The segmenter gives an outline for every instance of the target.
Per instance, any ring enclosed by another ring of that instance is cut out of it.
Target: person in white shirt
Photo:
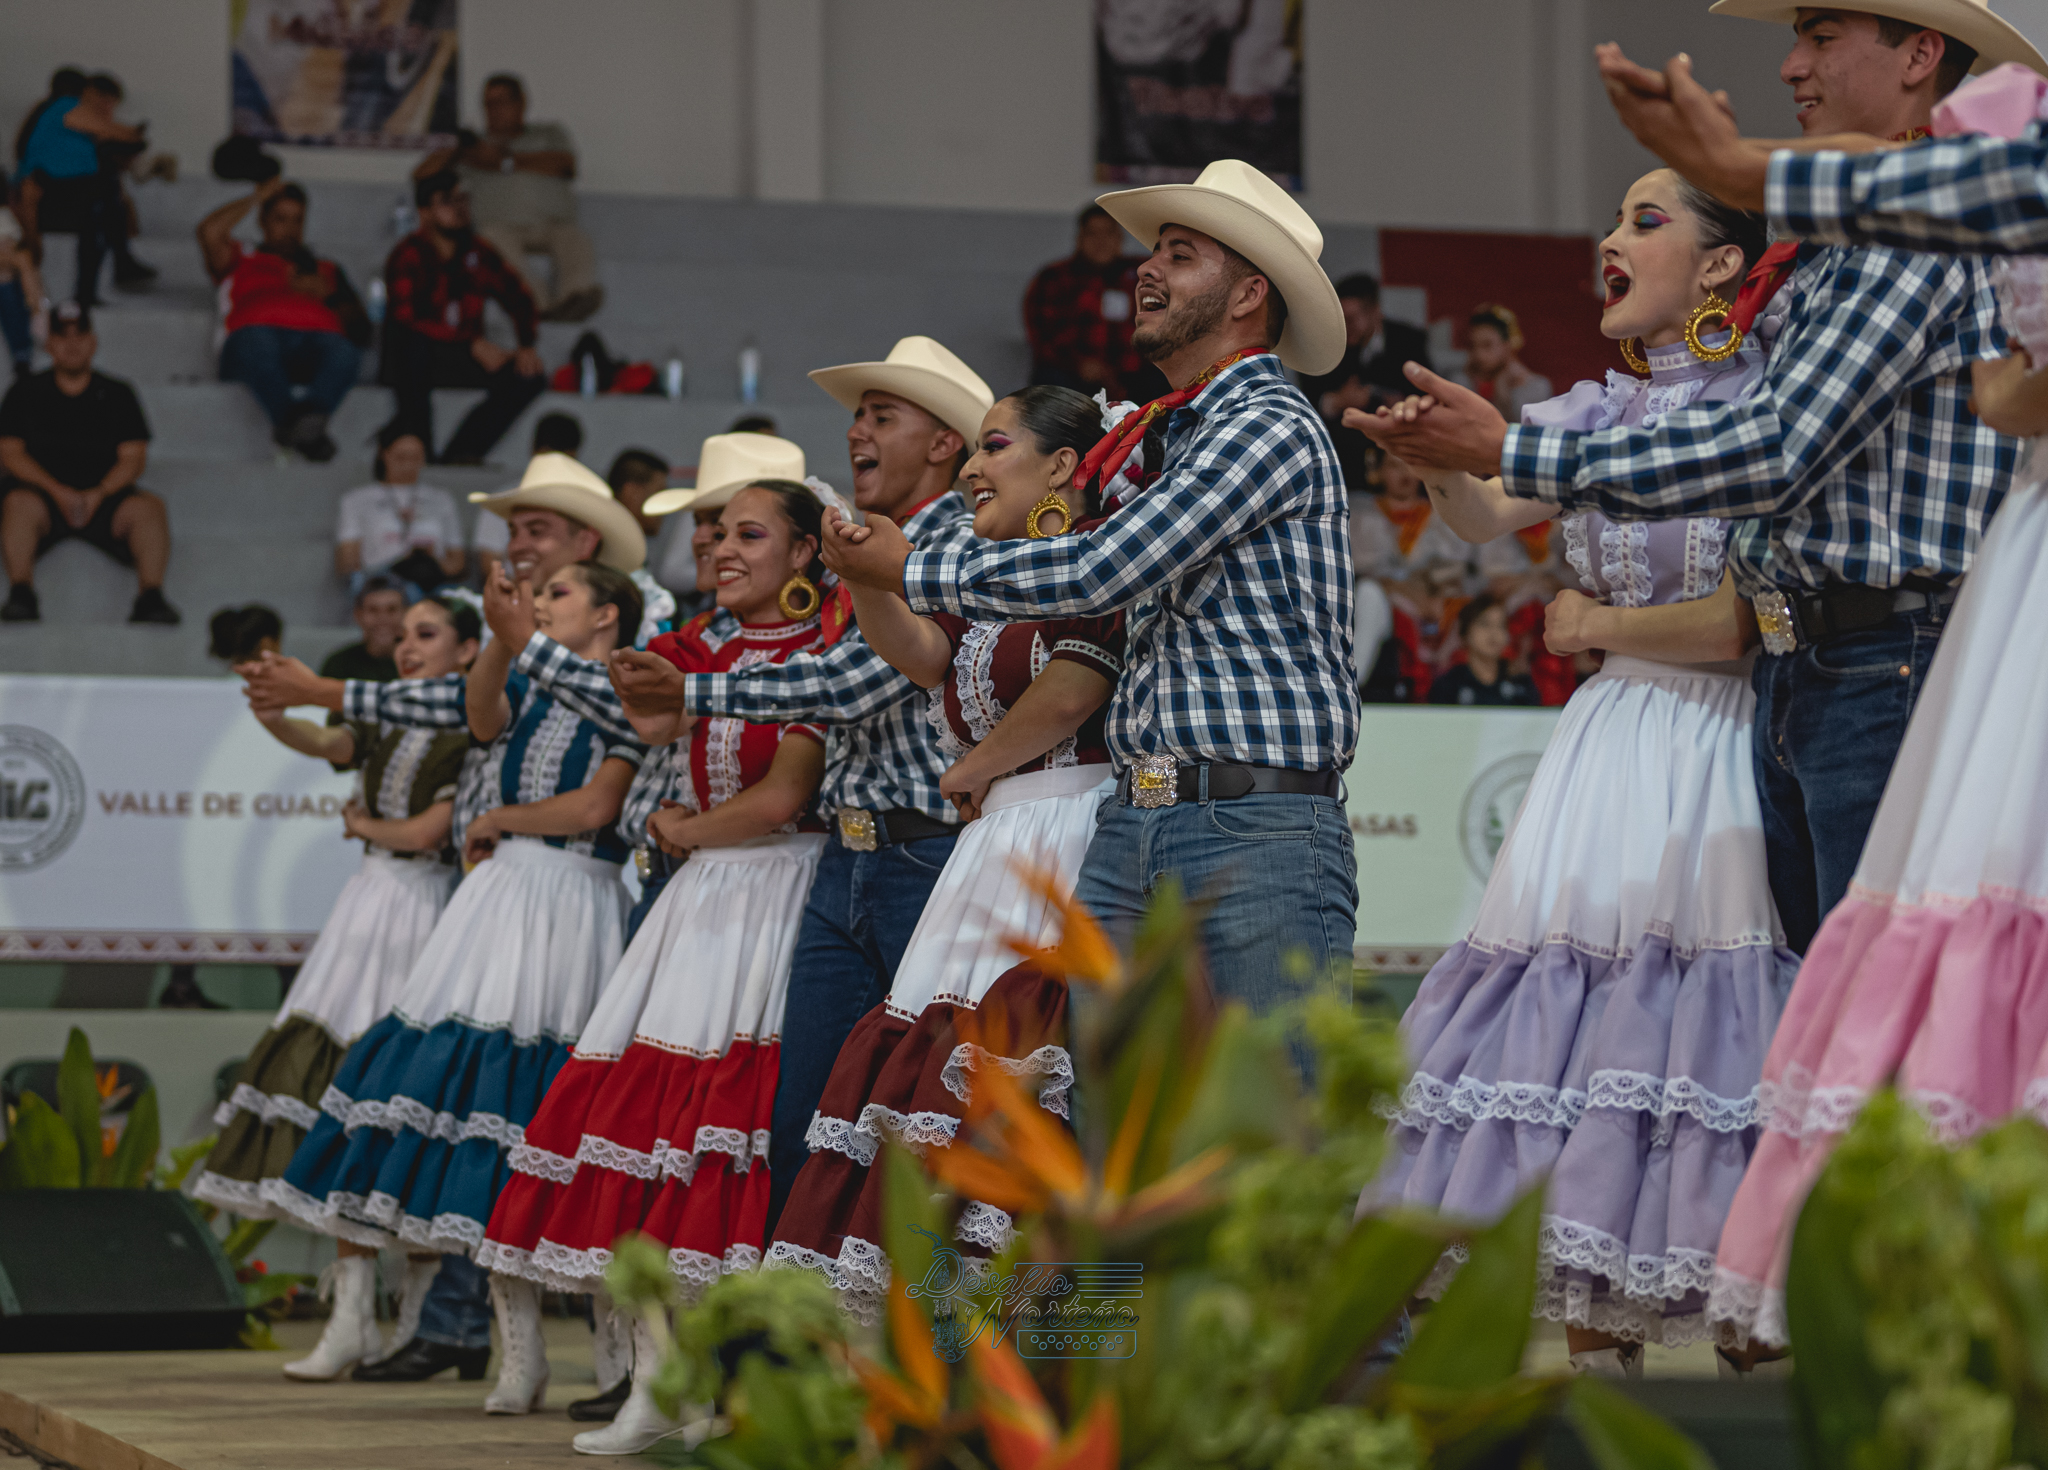
[[[414,599],[449,580],[460,578],[467,567],[458,503],[448,490],[418,483],[427,456],[424,442],[412,432],[388,432],[382,436],[375,464],[376,481],[347,492],[341,499],[336,533],[335,566],[353,594],[372,576],[388,576],[408,586]]]

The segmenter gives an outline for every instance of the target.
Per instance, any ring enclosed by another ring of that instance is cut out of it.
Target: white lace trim
[[[956,1228],[956,1235],[963,1242],[978,1245],[995,1254],[1003,1253],[1015,1241],[1017,1234],[1013,1218],[1005,1211],[980,1201],[972,1201],[963,1209]]]
[[[1716,1267],[1706,1309],[1709,1318],[1726,1324],[1739,1339],[1737,1347],[1753,1340],[1775,1347],[1785,1347],[1791,1341],[1786,1327],[1784,1294],[1781,1290],[1733,1271],[1724,1265]]]
[[[1623,417],[1636,398],[1647,386],[1647,380],[1623,374],[1610,368],[1606,374],[1606,380],[1601,403],[1596,413],[1594,429],[1598,430],[1611,427]]]
[[[524,1142],[523,1127],[491,1112],[474,1112],[462,1117],[446,1111],[436,1112],[414,1098],[398,1095],[384,1101],[353,1101],[331,1085],[322,1098],[321,1111],[336,1119],[349,1134],[367,1126],[395,1133],[405,1127],[426,1137],[456,1145],[479,1139],[487,1139],[502,1149],[516,1148]]]
[[[1567,562],[1578,577],[1584,590],[1590,594],[1597,594],[1599,589],[1593,574],[1586,528],[1586,513],[1580,509],[1566,512],[1557,518]]]
[[[1671,1246],[1660,1255],[1632,1254],[1623,1240],[1592,1226],[1548,1213],[1542,1219],[1539,1237],[1539,1270],[1579,1269],[1602,1277],[1628,1297],[1650,1302],[1682,1299],[1692,1292],[1707,1293],[1714,1281],[1715,1259],[1713,1253]]]
[[[1968,1101],[1944,1092],[1916,1089],[1902,1092],[1903,1099],[1921,1115],[1935,1140],[1950,1145],[1958,1145],[1984,1131],[1992,1122]]]
[[[1074,1082],[1074,1071],[1070,1055],[1065,1048],[1049,1044],[1039,1048],[1022,1058],[999,1057],[974,1043],[961,1043],[955,1047],[941,1073],[941,1081],[948,1091],[964,1103],[969,1099],[971,1087],[967,1074],[980,1065],[994,1066],[1013,1078],[1037,1077],[1042,1079],[1037,1099],[1044,1108],[1062,1118],[1069,1117],[1069,1094]]]
[[[905,1114],[879,1104],[871,1103],[864,1106],[854,1125],[856,1133],[872,1136],[879,1142],[882,1138],[892,1138],[921,1156],[929,1147],[949,1147],[957,1133],[959,1120],[947,1114],[927,1111]]]
[[[1653,577],[1648,556],[1649,528],[1647,523],[1606,521],[1599,530],[1602,559],[1600,574],[1607,587],[1609,605],[1619,607],[1641,607],[1649,604],[1653,590]]]
[[[1742,1131],[1756,1125],[1759,1115],[1759,1088],[1740,1098],[1721,1097],[1688,1076],[1668,1079],[1630,1070],[1602,1069],[1589,1075],[1586,1106],[1644,1113],[1663,1119],[1687,1114],[1712,1131],[1725,1133]]]
[[[280,1176],[264,1179],[260,1189],[261,1198],[282,1216],[294,1219],[309,1229],[360,1245],[381,1248],[392,1243],[389,1233],[351,1217],[351,1212],[360,1213],[361,1197],[340,1193],[331,1194],[326,1200],[317,1200],[292,1186]]]
[[[435,729],[405,729],[394,744],[384,763],[377,791],[366,803],[375,814],[387,820],[404,820],[411,816],[412,787],[424,758],[443,732]]]
[[[2048,360],[2048,262],[2028,257],[1999,257],[1991,262],[1991,272],[2003,319],[2009,336],[2017,338],[2037,367]]]
[[[195,1198],[220,1206],[246,1218],[258,1219],[275,1217],[277,1211],[262,1197],[261,1182],[232,1179],[211,1171],[204,1171],[191,1183],[190,1192]]]
[[[1587,1104],[1587,1092],[1522,1082],[1487,1083],[1465,1074],[1454,1084],[1418,1071],[1404,1087],[1398,1105],[1381,1111],[1402,1126],[1424,1131],[1433,1124],[1463,1131],[1480,1122],[1495,1119],[1568,1130],[1576,1126]]]
[[[1653,381],[1646,387],[1645,414],[1640,427],[1653,428],[1665,415],[1689,407],[1701,395],[1712,380],[1707,377],[1694,377],[1675,381]]]
[[[1706,597],[1717,591],[1724,577],[1727,522],[1718,518],[1709,517],[1687,520],[1681,598],[1689,601]]]
[[[870,1166],[879,1149],[879,1137],[859,1132],[855,1121],[829,1116],[817,1112],[806,1130],[805,1143],[809,1152],[836,1151],[846,1155],[863,1168]]]
[[[213,1120],[217,1126],[226,1126],[238,1111],[251,1113],[268,1125],[282,1119],[304,1130],[311,1130],[320,1119],[320,1110],[289,1094],[265,1094],[248,1083],[237,1083],[230,1095],[216,1110]]]

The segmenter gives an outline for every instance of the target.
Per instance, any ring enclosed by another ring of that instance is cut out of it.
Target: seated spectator
[[[1516,315],[1506,306],[1490,304],[1477,307],[1467,320],[1467,355],[1465,368],[1452,379],[1489,399],[1511,425],[1519,422],[1523,407],[1552,398],[1550,379],[1527,368],[1516,355],[1524,344]]]
[[[516,74],[498,73],[486,79],[483,89],[484,135],[461,134],[458,148],[431,152],[414,171],[420,181],[454,165],[472,196],[478,231],[522,276],[536,301],[544,304],[543,320],[581,322],[601,308],[605,293],[596,280],[594,247],[577,223],[577,205],[571,183],[577,172],[576,152],[568,131],[558,123],[528,123],[523,82]],[[526,256],[542,254],[552,262],[554,280],[551,292],[526,271]]]
[[[274,442],[324,464],[337,450],[327,431],[329,419],[358,378],[362,351],[372,339],[368,316],[340,265],[315,255],[305,244],[307,197],[303,189],[274,176],[246,197],[215,209],[198,225],[197,236],[209,276],[218,286],[224,338],[219,361],[220,378],[246,383],[272,421]],[[252,251],[232,237],[232,230],[255,208],[261,241]]]
[[[4,502],[0,502],[0,550],[11,585],[0,622],[39,622],[41,609],[33,586],[34,562],[60,541],[77,536],[137,573],[138,591],[127,619],[131,623],[176,625],[181,619],[161,591],[171,547],[165,502],[136,484],[146,464],[150,430],[131,385],[92,370],[97,343],[87,308],[68,301],[52,311],[46,346],[54,366],[15,383],[0,403],[0,468],[9,477]]]
[[[1075,254],[1041,268],[1028,287],[1022,310],[1032,355],[1032,383],[1065,386],[1085,393],[1106,390],[1112,400],[1129,399],[1143,403],[1168,391],[1165,379],[1133,347],[1135,274],[1144,256],[1122,254],[1124,231],[1106,209],[1092,203],[1079,214]]]
[[[530,454],[559,453],[575,458],[582,447],[584,434],[581,424],[572,414],[551,411],[536,420],[531,437]],[[471,544],[483,584],[488,585],[505,553],[509,537],[509,521],[501,516],[484,514],[478,516],[472,533]]]
[[[345,493],[339,504],[335,552],[335,568],[354,594],[371,579],[386,580],[401,587],[412,601],[463,575],[466,563],[458,502],[448,490],[418,483],[426,459],[425,446],[416,434],[389,427],[379,435],[379,450],[372,467],[376,480]]]
[[[32,369],[34,346],[34,319],[44,300],[43,283],[33,254],[22,242],[22,232],[13,211],[0,205],[0,335],[4,335],[16,380],[26,376]]]
[[[1471,601],[1457,614],[1458,635],[1464,658],[1436,674],[1428,691],[1428,703],[1473,706],[1535,706],[1541,702],[1534,682],[1513,672],[1507,661],[1511,642],[1506,609],[1490,596],[1483,595]]]
[[[44,234],[72,232],[76,237],[75,299],[87,307],[98,303],[98,280],[103,259],[112,254],[115,285],[126,288],[144,287],[157,276],[156,270],[135,257],[129,249],[129,222],[121,185],[121,170],[127,159],[146,146],[142,128],[119,122],[114,115],[123,94],[118,80],[103,72],[84,80],[76,96],[53,95],[39,112],[21,151],[19,211],[27,243],[40,259]]]
[[[1351,531],[1355,576],[1377,579],[1397,601],[1405,589],[1413,593],[1424,569],[1441,563],[1461,567],[1469,580],[1476,549],[1457,536],[1434,511],[1426,489],[1412,469],[1396,457],[1384,456],[1379,468],[1379,494],[1351,495]]]
[[[711,554],[711,531],[717,525],[718,510],[697,511],[688,522],[679,515],[652,518],[644,509],[649,498],[665,488],[671,471],[665,459],[651,450],[633,448],[621,452],[612,463],[606,477],[617,499],[633,513],[647,539],[648,551],[644,567],[633,575],[642,592],[644,607],[659,620],[672,620],[676,625],[713,605],[716,587],[708,594],[699,591],[702,558]]]
[[[1346,348],[1343,358],[1326,374],[1301,376],[1300,387],[1324,419],[1335,446],[1347,487],[1356,492],[1368,489],[1376,454],[1363,434],[1340,424],[1345,408],[1356,407],[1365,410],[1406,397],[1412,391],[1401,369],[1408,360],[1431,366],[1426,334],[1421,328],[1385,319],[1378,279],[1369,273],[1353,273],[1335,284],[1346,323]]]
[[[283,625],[280,616],[266,605],[253,603],[245,606],[219,609],[209,621],[209,656],[230,666],[253,661],[266,653],[281,654]]]
[[[483,387],[487,397],[469,412],[439,455],[441,464],[478,464],[545,386],[541,360],[534,347],[537,334],[534,304],[520,277],[492,245],[474,234],[468,193],[452,170],[423,178],[415,187],[421,227],[394,247],[386,263],[387,313],[383,328],[380,380],[396,392],[396,423],[433,446],[433,388]],[[519,345],[515,352],[493,343],[483,334],[485,301],[496,300],[511,317]]]
[[[337,649],[323,661],[318,672],[324,678],[390,681],[398,676],[393,654],[402,632],[404,614],[409,604],[402,588],[390,578],[374,577],[365,580],[354,594],[353,618],[362,635],[360,640]]]

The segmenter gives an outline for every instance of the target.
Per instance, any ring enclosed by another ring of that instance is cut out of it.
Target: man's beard
[[[1175,355],[1218,328],[1224,321],[1231,287],[1229,283],[1221,283],[1210,290],[1180,303],[1170,303],[1163,322],[1137,326],[1132,335],[1132,346],[1148,361],[1156,364]]]

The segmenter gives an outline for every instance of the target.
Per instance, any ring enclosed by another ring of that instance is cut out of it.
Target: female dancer
[[[1569,559],[1591,597],[1566,590],[1549,611],[1553,649],[1604,648],[1603,670],[1571,697],[1498,859],[1471,933],[1434,966],[1402,1024],[1417,1067],[1396,1115],[1397,1151],[1376,1195],[1488,1219],[1549,1175],[1537,1311],[1566,1324],[1575,1368],[1615,1376],[1640,1374],[1642,1342],[1741,1344],[1739,1331],[1705,1313],[1719,1231],[1755,1140],[1760,1068],[1794,971],[1768,890],[1751,752],[1754,701],[1743,660],[1757,635],[1722,568],[1726,525],[1716,519],[1625,525],[1582,511],[1560,522]],[[1648,358],[1649,381],[1615,375],[1524,411],[1524,421],[1592,430],[1737,396],[1761,373],[1761,345],[1699,335],[1701,315],[1765,248],[1761,219],[1723,207],[1661,169],[1636,182],[1602,251],[1608,294],[1601,331]],[[1498,484],[1453,475],[1431,489],[1447,520],[1474,542],[1556,515],[1556,508],[1509,497]]]
[[[768,1202],[767,1143],[778,1074],[779,1032],[797,931],[824,837],[806,817],[824,771],[824,732],[814,727],[686,718],[646,722],[641,730],[656,745],[686,737],[688,783],[651,819],[650,830],[669,857],[687,860],[666,885],[605,988],[586,1028],[510,1158],[512,1176],[498,1200],[476,1259],[493,1272],[494,1290],[600,1290],[614,1240],[637,1230],[661,1243],[685,1292],[693,1295],[722,1274],[758,1264]],[[821,648],[820,501],[802,484],[778,480],[749,484],[724,506],[716,531],[717,613],[707,612],[650,647],[689,673],[724,672]],[[650,1372],[656,1347],[644,1322],[633,1329],[640,1374],[613,1424],[576,1437],[579,1450],[632,1454],[680,1427],[654,1407]]]
[[[2048,843],[2043,840],[2048,704],[2037,632],[2047,594],[2040,573],[2048,552],[2048,362],[2048,261],[2032,256],[1996,260],[1992,268],[2014,354],[2004,362],[1974,364],[1974,407],[1991,427],[2033,441],[1954,605],[1845,899],[1828,915],[1810,948],[1763,1071],[1770,1107],[1761,1141],[1724,1229],[1711,1306],[1769,1345],[1789,1343],[1783,1287],[1793,1226],[1812,1182],[1872,1092],[1891,1081],[1942,1138],[1959,1142],[2022,1110],[2048,1122],[2048,928]],[[1935,107],[1933,132],[2013,138],[2048,116],[2048,80],[2009,63],[1963,86]],[[2014,248],[1996,238],[1959,245],[1915,244],[1914,249]],[[1922,238],[1971,237],[1970,226],[1942,223]],[[1933,208],[1957,208],[1945,194]]]
[[[626,893],[617,875],[626,850],[612,826],[643,750],[564,709],[536,683],[506,670],[528,639],[500,628],[467,677],[467,702],[472,735],[491,742],[488,755],[503,805],[469,818],[465,855],[479,866],[458,889],[386,1016],[351,1049],[324,1099],[321,1116],[269,1197],[306,1226],[373,1248],[399,1240],[433,1250],[467,1252],[476,1246],[507,1172],[505,1164],[621,952]],[[625,574],[588,561],[554,574],[530,599],[530,624],[584,660],[601,660],[639,625],[640,599]],[[499,1382],[485,1406],[489,1412],[523,1413],[538,1404],[545,1386],[536,1298],[509,1299],[493,1285],[504,1351]],[[486,601],[495,624],[527,606],[501,572]],[[335,1314],[360,1315],[368,1348],[367,1292],[344,1275]]]
[[[857,1315],[868,1316],[889,1282],[888,1256],[880,1237],[880,1174],[871,1168],[885,1133],[920,1149],[951,1144],[975,1068],[993,1065],[1034,1081],[1046,1108],[1065,1117],[1073,1073],[1065,1048],[1065,984],[1015,960],[1010,939],[1047,945],[1057,941],[1058,913],[1028,875],[1042,873],[1069,890],[1081,867],[1109,770],[1101,716],[1121,667],[1122,617],[1004,624],[913,614],[900,598],[855,586],[852,594],[862,633],[882,657],[931,692],[931,719],[954,763],[940,786],[969,821],[908,943],[888,998],[859,1022],[838,1057],[806,1139],[812,1150],[776,1226],[769,1260],[824,1271]],[[984,417],[978,448],[963,471],[975,505],[974,533],[991,541],[1062,533],[1097,509],[1074,483],[1077,466],[1105,430],[1097,404],[1069,389],[1038,385],[997,401]],[[826,529],[850,559],[864,551],[901,552],[902,533],[880,516],[855,529],[834,514]],[[999,1250],[1010,1236],[1007,1214],[973,1203],[959,1222],[962,1240]],[[956,1037],[957,1016],[986,1010],[1008,1037],[997,1057]]]
[[[270,1030],[260,1039],[215,1119],[222,1131],[193,1186],[194,1195],[248,1218],[275,1217],[281,1212],[263,1191],[280,1177],[319,1114],[320,1104],[348,1047],[385,1014],[448,901],[456,873],[450,838],[453,790],[470,742],[458,733],[354,722],[322,727],[266,707],[257,717],[282,744],[360,774],[360,789],[343,814],[347,834],[365,840],[363,868],[346,884]],[[472,607],[427,598],[408,608],[394,658],[404,678],[437,678],[467,668],[476,655],[481,625]],[[284,1368],[294,1378],[331,1379],[362,1354],[361,1313],[336,1312],[313,1354]],[[392,1347],[409,1340],[433,1269],[410,1270]],[[342,1240],[340,1256],[375,1257],[373,1249]],[[345,1269],[374,1288],[374,1263]]]

